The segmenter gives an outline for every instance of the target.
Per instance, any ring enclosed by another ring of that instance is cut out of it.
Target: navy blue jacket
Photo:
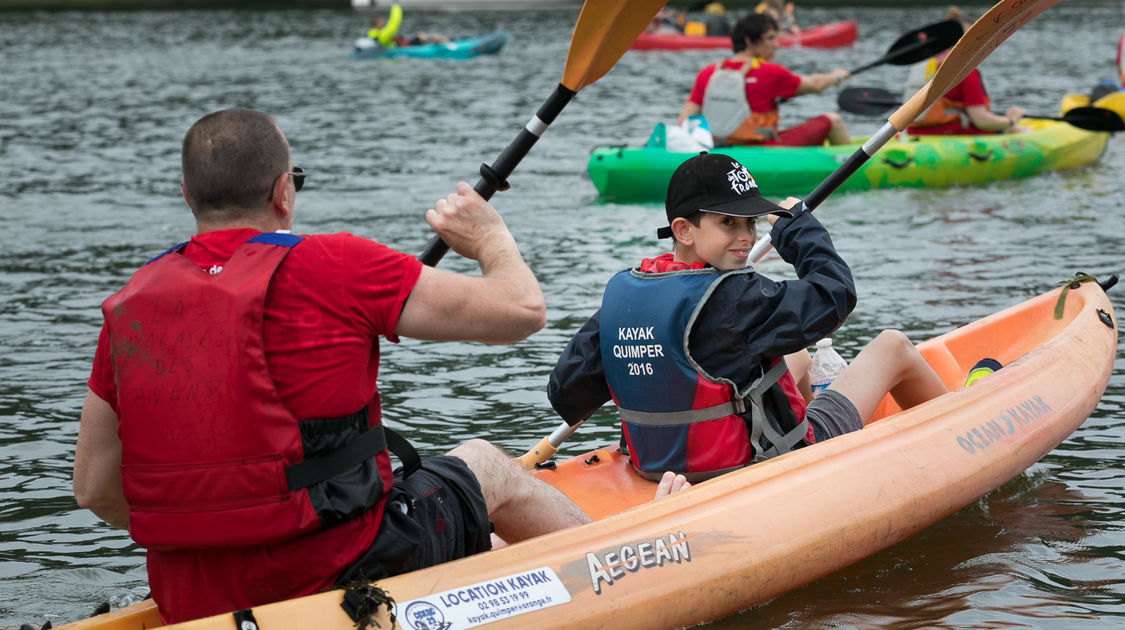
[[[857,296],[850,268],[834,249],[828,232],[810,212],[802,212],[792,219],[780,218],[771,229],[772,244],[783,259],[795,267],[799,279],[777,282],[756,273],[738,275],[721,283],[706,305],[689,337],[693,355],[702,367],[715,376],[728,378],[742,388],[760,375],[763,361],[804,349],[835,331],[855,307]],[[550,375],[547,393],[553,408],[571,426],[586,419],[612,398],[602,368],[599,341],[599,310],[584,324],[567,345]]]

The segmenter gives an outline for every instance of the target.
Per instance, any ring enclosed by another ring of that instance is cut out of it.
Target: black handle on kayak
[[[545,131],[576,93],[560,83],[540,108],[536,114],[520,131],[515,138],[494,161],[492,165],[482,164],[480,168],[481,179],[474,184],[474,190],[486,200],[490,200],[495,192],[507,190],[509,186],[507,179]],[[428,266],[435,266],[450,248],[440,237],[434,236],[418,259]]]

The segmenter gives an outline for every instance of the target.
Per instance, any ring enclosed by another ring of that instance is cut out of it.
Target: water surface
[[[462,179],[474,182],[479,163],[492,160],[551,92],[562,74],[574,11],[409,13],[404,27],[461,36],[481,33],[502,22],[513,34],[502,54],[460,62],[413,60],[350,63],[344,56],[367,20],[351,10],[0,13],[5,69],[0,89],[0,165],[0,444],[0,626],[77,620],[106,600],[115,607],[135,602],[147,592],[142,553],[126,537],[75,505],[69,484],[78,413],[100,322],[99,304],[144,260],[190,235],[194,227],[179,191],[179,142],[190,124],[207,112],[236,105],[273,114],[292,142],[294,163],[311,172],[296,209],[299,232],[350,231],[416,254],[431,237],[422,213]],[[1118,360],[1107,392],[1093,415],[1075,434],[1026,473],[977,503],[879,555],[715,626],[719,627],[862,628],[979,627],[1102,628],[1125,617],[1125,362]],[[602,286],[612,272],[660,250],[653,233],[662,220],[661,206],[601,204],[583,170],[591,146],[642,143],[656,121],[675,119],[696,70],[719,57],[718,51],[628,53],[609,75],[583,90],[511,178],[513,189],[494,198],[543,284],[549,307],[547,328],[523,343],[505,347],[408,341],[385,349],[381,381],[389,425],[406,430],[426,455],[479,435],[521,453],[557,424],[544,395],[547,373],[570,335],[600,302]],[[1123,271],[1125,139],[1115,138],[1096,167],[1024,181],[938,191],[882,191],[833,197],[817,211],[856,275],[861,303],[834,341],[849,358],[882,328],[901,328],[918,341],[1040,293],[1079,270],[1101,276]],[[1025,26],[981,65],[995,104],[1052,114],[1065,91],[1083,92],[1113,72],[1114,46],[1125,24],[1123,5],[1069,0]],[[832,51],[782,50],[777,59],[800,73],[855,66],[880,57],[899,34],[941,18],[942,8],[868,8],[802,8],[802,22],[858,19],[861,38],[855,47]],[[606,407],[565,446],[573,455],[616,438],[612,408]],[[833,93],[794,98],[782,113],[785,124],[834,108]],[[899,90],[906,68],[882,65],[854,81]],[[879,121],[846,117],[855,133],[873,132]],[[761,268],[777,278],[793,275],[776,257]],[[443,268],[472,271],[474,265],[450,255]],[[1119,314],[1125,311],[1125,288],[1110,293]]]

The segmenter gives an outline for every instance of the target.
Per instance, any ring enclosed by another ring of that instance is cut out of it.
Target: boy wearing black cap
[[[685,476],[691,483],[859,428],[889,390],[904,409],[945,392],[945,387],[902,333],[882,332],[825,391],[808,405],[786,365],[785,356],[800,360],[796,379],[803,377],[808,361],[807,347],[836,330],[855,306],[856,293],[850,270],[834,249],[825,228],[791,198],[784,208],[763,198],[749,172],[730,156],[706,153],[689,159],[673,173],[665,200],[669,225],[658,230],[658,238],[675,238],[674,252],[643,261],[639,267],[618,272],[607,284],[601,307],[571,340],[551,373],[547,394],[557,413],[573,427],[612,398],[620,410],[624,438],[633,465],[641,475],[655,480],[668,470]],[[747,267],[749,252],[756,239],[754,218],[770,214],[772,243],[783,259],[794,265],[799,279],[775,282]]]

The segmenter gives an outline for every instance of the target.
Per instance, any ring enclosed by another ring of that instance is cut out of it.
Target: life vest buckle
[[[752,402],[748,405],[749,396],[744,397],[734,397],[731,402],[733,409],[734,415],[741,415],[751,408]]]

